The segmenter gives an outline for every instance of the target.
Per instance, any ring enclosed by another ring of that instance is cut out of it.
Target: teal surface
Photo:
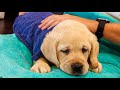
[[[24,44],[19,41],[15,35],[16,34],[7,34],[5,35],[0,35],[0,78],[120,78],[120,46],[114,44],[103,39],[101,39],[100,48],[100,52],[98,58],[100,62],[101,62],[103,67],[103,71],[99,74],[95,73],[89,71],[86,75],[79,76],[75,76],[69,75],[65,73],[59,69],[58,69],[54,66],[52,66],[52,70],[50,73],[42,74],[37,73],[33,72],[30,71],[30,68],[32,65],[31,55],[29,51]],[[103,17],[107,19],[109,19],[113,22],[115,22],[119,23],[120,22],[115,19],[98,12],[91,12],[93,13],[85,12],[67,12],[67,13],[79,16],[83,16],[90,19],[95,19],[99,17],[101,18]]]
[[[98,18],[108,19],[110,21],[116,23],[120,23],[120,21],[104,13],[100,12],[64,12],[64,14],[69,14],[77,16],[84,18],[95,20]]]

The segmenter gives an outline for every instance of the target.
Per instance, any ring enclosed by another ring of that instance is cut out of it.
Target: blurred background
[[[9,34],[13,33],[12,30],[12,26],[15,19],[18,15],[19,12],[0,12],[0,34]],[[105,13],[119,20],[120,20],[120,12],[102,12]],[[63,12],[53,12],[51,13],[58,14],[63,14]]]
[[[13,33],[12,30],[12,26],[15,19],[18,15],[19,12],[0,12],[0,34],[9,34]],[[51,13],[59,14],[63,14],[63,12],[53,12]]]

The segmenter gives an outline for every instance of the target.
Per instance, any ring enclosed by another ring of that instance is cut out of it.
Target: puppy
[[[102,70],[102,66],[97,57],[99,52],[99,44],[95,35],[89,31],[87,27],[83,24],[77,21],[71,20],[67,20],[63,21],[54,27],[53,27],[51,31],[46,34],[41,45],[39,46],[37,46],[41,51],[43,55],[38,58],[34,63],[34,64],[30,70],[34,72],[41,73],[47,73],[51,71],[51,67],[49,66],[49,62],[50,62],[55,65],[63,71],[69,74],[74,75],[82,75],[86,74],[89,70],[92,71],[96,73],[100,73]],[[14,26],[14,30],[16,25],[16,23]],[[16,33],[16,30],[13,31]],[[28,27],[27,29],[29,30]],[[17,29],[19,29],[18,27]],[[23,27],[22,29],[24,29]],[[28,30],[27,32],[29,32]],[[25,33],[24,31],[23,33]],[[33,38],[32,40],[34,40]]]

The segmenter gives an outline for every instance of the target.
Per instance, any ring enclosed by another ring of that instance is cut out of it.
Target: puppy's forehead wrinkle
[[[62,44],[58,45],[58,51],[61,50],[63,50],[70,49],[70,45],[68,44]]]

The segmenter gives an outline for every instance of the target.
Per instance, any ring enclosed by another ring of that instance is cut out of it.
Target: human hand
[[[53,27],[59,23],[65,20],[69,19],[73,19],[74,16],[68,14],[58,15],[57,15],[54,14],[50,16],[46,18],[42,21],[41,20],[41,24],[37,27],[43,30],[52,28]]]
[[[18,16],[19,15],[23,15],[28,12],[19,12]]]

